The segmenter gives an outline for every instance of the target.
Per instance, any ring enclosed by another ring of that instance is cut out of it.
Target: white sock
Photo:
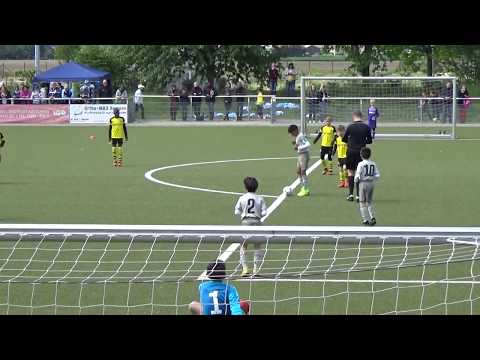
[[[361,204],[360,206],[360,210],[361,216],[363,221],[367,221],[370,220],[369,215],[369,214],[368,210],[366,206]]]
[[[254,260],[254,269],[258,271],[263,261],[264,255],[264,251],[261,246],[261,244],[257,244],[255,245]]]
[[[307,177],[308,176],[304,175],[302,177],[302,183],[305,188],[308,187],[308,182]]]
[[[240,253],[240,262],[243,268],[245,269],[247,267],[246,260],[246,252],[247,246],[248,245],[244,244],[240,247],[239,255]]]
[[[374,209],[372,204],[368,204],[367,209],[371,219],[375,218],[375,214]]]

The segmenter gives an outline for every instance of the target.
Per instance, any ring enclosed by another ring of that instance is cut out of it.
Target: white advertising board
[[[120,108],[120,116],[124,117],[125,121],[128,122],[128,117],[127,104],[70,104],[70,123],[81,124],[79,123],[90,124],[107,124],[110,119],[113,115],[113,108]]]

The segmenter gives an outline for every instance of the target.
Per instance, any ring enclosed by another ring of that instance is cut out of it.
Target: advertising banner
[[[127,104],[70,104],[70,123],[75,124],[107,124],[110,119],[113,115],[113,108],[119,108],[120,112],[120,116],[124,117],[125,121],[128,122],[127,115],[128,117]]]
[[[0,105],[0,123],[30,123],[32,124],[37,123],[41,124],[58,123],[68,123],[70,119],[69,112],[69,105],[49,104],[26,104],[12,105],[6,104],[4,105]]]

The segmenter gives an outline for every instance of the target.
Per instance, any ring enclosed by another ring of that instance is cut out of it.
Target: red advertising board
[[[70,115],[69,112],[69,105],[35,104],[11,105],[5,104],[0,106],[0,123],[41,123],[45,124],[54,123],[68,123]]]

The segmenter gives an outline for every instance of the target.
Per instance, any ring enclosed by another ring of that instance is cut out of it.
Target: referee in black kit
[[[354,201],[353,191],[354,189],[354,176],[358,165],[362,160],[360,156],[360,150],[368,144],[372,144],[371,130],[369,126],[363,122],[361,111],[354,111],[352,114],[353,123],[348,126],[342,141],[348,144],[346,162],[346,166],[348,173],[349,194],[347,198],[348,201]],[[358,184],[356,188],[357,200],[358,202]]]

